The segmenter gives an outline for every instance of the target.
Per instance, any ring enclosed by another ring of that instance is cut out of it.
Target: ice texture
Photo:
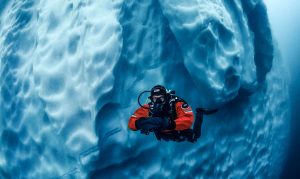
[[[287,144],[286,138],[289,130],[289,98],[287,86],[287,80],[278,49],[274,43],[265,5],[262,0],[125,0],[103,0],[99,1],[79,0],[60,1],[32,0],[1,0],[0,5],[0,85],[1,89],[0,108],[0,178],[9,178],[168,178],[278,178],[284,161]],[[199,107],[220,108],[216,115],[205,118],[201,139],[195,144],[156,141],[154,135],[144,136],[127,128],[128,119],[138,106],[137,97],[141,91],[150,89],[157,84],[162,84],[184,98],[194,108]]]

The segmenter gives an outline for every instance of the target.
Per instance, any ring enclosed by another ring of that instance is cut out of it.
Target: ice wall
[[[278,177],[285,156],[286,136],[288,129],[286,122],[289,118],[288,95],[284,70],[281,65],[280,56],[274,45],[265,7],[262,1],[256,0],[243,1],[201,0],[183,1],[171,0],[112,1],[108,0],[97,1],[44,1],[23,0],[25,1],[4,1],[0,6],[1,13],[0,28],[1,85],[0,142],[0,176],[16,178],[75,177],[110,178],[177,177],[212,177],[217,178]],[[186,143],[158,142],[153,135],[145,136],[127,129],[128,118],[138,106],[136,100],[139,93],[157,84],[162,84],[187,100],[193,108],[200,107],[219,107],[219,113],[204,120],[202,139],[195,144]]]

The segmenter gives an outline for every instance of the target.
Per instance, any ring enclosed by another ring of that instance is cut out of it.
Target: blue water
[[[0,120],[0,177],[5,178],[160,178],[279,178],[287,156],[290,110],[289,102],[288,79],[278,47],[274,41],[265,5],[262,1],[244,0],[229,1],[215,0],[192,0],[188,1],[158,0],[125,1],[121,0],[79,1],[11,0],[2,2],[0,6],[1,15],[0,20],[1,93]],[[148,90],[156,84],[162,84],[187,100],[193,109],[200,107],[220,108],[216,115],[205,118],[201,140],[194,144],[187,143],[159,142],[153,135],[145,136],[127,129],[128,119],[137,107],[137,96],[141,91]]]

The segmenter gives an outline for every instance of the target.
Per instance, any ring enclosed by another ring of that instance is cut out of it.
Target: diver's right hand
[[[138,130],[142,129],[144,122],[146,119],[145,117],[143,117],[139,118],[139,119],[135,121],[135,125]]]
[[[152,117],[149,117],[147,118],[142,117],[140,118],[139,119],[135,121],[136,128],[139,130],[140,130],[141,134],[143,134],[148,135],[149,133],[154,131],[155,130],[159,128],[159,125],[157,124],[155,124],[155,122]]]
[[[150,132],[152,132],[152,130],[142,129],[140,130],[141,134],[149,135]]]

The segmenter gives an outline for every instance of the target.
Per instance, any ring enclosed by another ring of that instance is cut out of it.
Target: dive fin
[[[206,115],[210,115],[215,113],[219,110],[217,109],[210,109],[200,108],[196,108],[196,115],[198,113],[202,113]]]
[[[219,110],[217,109],[210,109],[200,108],[196,108],[196,115],[195,124],[194,122],[193,130],[194,134],[193,141],[196,141],[201,135],[201,129],[203,121],[203,116],[206,115],[210,115],[215,113]]]

